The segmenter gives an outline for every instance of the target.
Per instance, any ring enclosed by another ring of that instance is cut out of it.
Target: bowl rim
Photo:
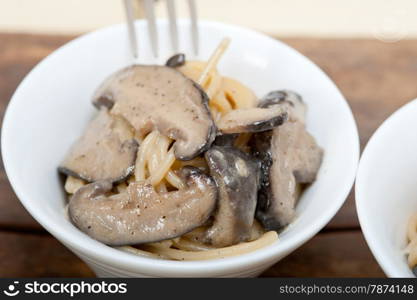
[[[369,140],[362,154],[357,172],[355,186],[355,199],[359,222],[366,241],[372,253],[380,266],[388,277],[404,277],[408,275],[399,271],[395,264],[391,261],[390,256],[386,255],[376,235],[371,235],[370,230],[371,222],[366,213],[365,204],[366,199],[364,190],[367,188],[364,180],[362,180],[363,175],[368,168],[368,163],[374,143],[381,138],[382,138],[385,133],[385,129],[389,127],[393,121],[401,118],[402,114],[412,109],[417,109],[417,98],[416,98],[400,107],[395,111],[386,119],[382,123],[373,134]]]
[[[109,26],[81,35],[58,48],[36,65],[24,78],[14,93],[5,112],[1,137],[1,150],[6,173],[13,189],[20,201],[29,213],[51,234],[80,256],[86,257],[99,265],[104,263],[108,266],[114,266],[135,272],[139,271],[144,274],[150,274],[161,273],[167,276],[175,275],[190,276],[197,274],[218,274],[226,271],[231,272],[267,264],[276,259],[284,256],[297,248],[310,239],[330,221],[344,203],[353,185],[359,161],[359,154],[360,150],[358,129],[355,119],[348,103],[334,82],[330,79],[326,73],[313,62],[293,48],[278,40],[249,28],[219,22],[202,20],[199,24],[200,28],[207,27],[213,27],[219,29],[229,28],[228,29],[242,32],[246,35],[269,40],[289,50],[322,73],[334,87],[341,100],[341,105],[345,107],[350,129],[353,135],[350,152],[351,158],[354,163],[350,170],[346,170],[338,196],[334,201],[334,205],[324,210],[323,215],[312,222],[310,226],[306,227],[299,233],[288,238],[285,243],[279,242],[262,248],[252,252],[236,256],[219,259],[199,261],[180,261],[151,259],[123,252],[100,243],[78,232],[68,232],[44,216],[35,206],[36,201],[22,188],[18,184],[17,176],[9,159],[9,144],[10,136],[8,128],[13,121],[12,117],[14,113],[19,92],[23,85],[33,73],[51,57],[58,55],[66,47],[81,40],[90,38],[92,36],[120,28],[126,24],[118,24]],[[188,20],[180,19],[179,24],[188,23]],[[146,21],[138,20],[136,26]],[[167,20],[157,20],[162,23]]]

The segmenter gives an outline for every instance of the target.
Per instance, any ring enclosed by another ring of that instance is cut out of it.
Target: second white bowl
[[[406,230],[408,221],[411,215],[417,212],[417,99],[397,111],[382,124],[374,134],[366,146],[361,159],[356,181],[356,204],[361,227],[367,242],[375,257],[388,277],[413,277],[412,271],[408,266],[404,250],[406,246]]]

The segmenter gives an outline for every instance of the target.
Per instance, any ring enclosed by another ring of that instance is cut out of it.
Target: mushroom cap
[[[107,180],[111,182],[119,182],[123,181],[133,172],[138,148],[138,144],[134,137],[134,132],[130,125],[124,120],[110,115],[106,109],[101,109],[97,116],[89,123],[82,137],[77,140],[59,167],[58,170],[62,173],[90,182],[101,180]]]
[[[93,238],[109,245],[128,245],[155,242],[180,236],[204,224],[210,216],[215,207],[218,195],[216,184],[210,177],[204,174],[198,168],[184,167],[179,174],[186,180],[186,189],[176,191],[157,193],[151,185],[144,181],[131,183],[123,193],[111,195],[112,185],[109,181],[99,181],[82,187],[71,197],[69,205],[69,214],[72,221],[78,228]]]
[[[208,107],[208,97],[199,85],[186,77],[176,69],[164,66],[155,66],[135,65],[124,69],[111,76],[97,91],[94,97],[94,103],[113,101],[111,114],[123,116],[137,131],[138,135],[142,137],[154,129],[175,140],[174,148],[176,158],[182,160],[191,160],[209,148],[216,136],[216,128]],[[108,100],[103,102],[103,96]]]
[[[249,240],[255,213],[259,178],[259,162],[249,155],[233,147],[228,146],[224,147],[214,146],[204,154],[210,170],[210,174],[216,182],[219,189],[219,201],[218,207],[214,214],[214,220],[213,224],[208,230],[205,239],[206,242],[217,247],[223,247]]]

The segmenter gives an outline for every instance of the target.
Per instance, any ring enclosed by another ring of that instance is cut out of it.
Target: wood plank
[[[383,277],[384,275],[368,250],[367,246],[360,232],[339,232],[333,233],[319,234],[295,252],[265,272],[262,277],[276,277],[280,276],[291,277],[295,276],[314,277]],[[0,232],[0,278],[5,277],[90,277],[94,275],[86,265],[61,244],[48,234],[38,235],[40,234]]]
[[[261,277],[386,277],[373,257],[360,231],[321,233],[297,250],[268,270]]]

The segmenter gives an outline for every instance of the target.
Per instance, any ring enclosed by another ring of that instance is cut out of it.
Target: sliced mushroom
[[[168,67],[170,67],[174,68],[179,67],[184,65],[186,61],[185,54],[181,53],[174,55],[168,59],[165,65]]]
[[[143,136],[155,129],[176,141],[174,145],[175,157],[181,160],[190,160],[207,150],[213,142],[216,135],[216,129],[208,107],[208,99],[206,94],[198,85],[175,69],[163,66],[154,66],[134,65],[120,71],[109,79],[99,90],[96,94],[95,99],[105,97],[115,102],[110,113],[122,116],[136,129],[139,136]]]
[[[272,91],[263,97],[260,101],[258,106],[262,108],[267,108],[278,104],[286,107],[289,112],[289,118],[293,121],[298,120],[304,122],[305,114],[306,107],[303,101],[301,96],[295,92],[288,90],[278,90],[276,91]]]
[[[218,128],[222,133],[227,134],[250,132],[260,132],[272,129],[284,123],[287,118],[287,108],[281,105],[274,105],[266,108],[245,108],[233,110],[223,116],[217,124]]]
[[[127,245],[154,242],[174,238],[182,235],[205,223],[210,216],[215,207],[218,193],[215,183],[211,178],[195,168],[185,167],[180,172],[187,185],[185,189],[176,191],[157,193],[149,183],[143,182],[134,182],[129,185],[126,191],[119,194],[111,195],[112,185],[109,181],[100,181],[85,186],[77,191],[70,200],[69,207],[69,213],[72,221],[79,229],[95,239],[109,245]]]
[[[250,238],[251,230],[254,219],[257,196],[259,177],[259,166],[258,162],[248,155],[233,147],[222,147],[214,146],[204,154],[210,170],[210,174],[214,179],[219,189],[219,202],[217,210],[214,215],[214,223],[208,230],[205,239],[206,243],[219,247],[229,246],[241,242],[246,241]]]
[[[103,108],[99,113],[96,118],[91,121],[83,135],[72,147],[64,160],[59,167],[59,171],[67,175],[82,179],[88,182],[92,182],[100,180],[107,180],[113,182],[120,182],[124,180],[133,172],[138,148],[138,144],[134,138],[134,132],[132,128],[126,121],[121,118],[112,116]]]
[[[113,93],[112,92],[108,90],[108,86],[112,83],[116,81],[120,80],[120,78],[123,74],[125,69],[122,70],[114,73],[104,80],[96,90],[93,96],[92,101],[93,105],[98,109],[105,108],[109,110],[113,107],[116,100]]]
[[[278,230],[290,223],[293,219],[295,214],[295,206],[299,196],[299,184],[303,184],[310,183],[314,181],[321,164],[323,154],[322,149],[318,147],[313,137],[306,131],[303,123],[299,121],[294,122],[287,122],[271,131],[255,134],[251,141],[255,157],[259,158],[262,162],[261,173],[261,188],[258,194],[258,203],[256,215],[257,219],[262,223],[267,230]]]

